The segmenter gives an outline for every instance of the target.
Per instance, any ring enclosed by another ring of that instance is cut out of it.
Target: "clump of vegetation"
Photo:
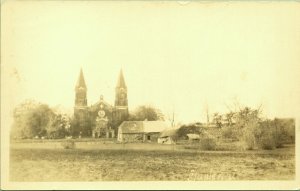
[[[260,117],[260,111],[246,107],[245,108],[240,110],[237,117],[237,128],[241,128],[241,134],[240,138],[244,143],[244,148],[248,150],[259,149],[263,149],[270,150],[276,148],[276,141],[281,142],[278,138],[276,134],[280,132],[274,132],[274,122],[270,120],[265,120]]]
[[[250,127],[248,127],[244,129],[244,132],[241,138],[241,139],[244,144],[241,146],[245,147],[243,148],[247,150],[252,150],[256,148],[256,139],[254,135],[255,131],[255,130]]]
[[[285,119],[281,119],[275,118],[273,121],[274,130],[278,141],[276,143],[276,147],[280,147],[285,143],[291,144],[295,143],[295,120],[290,118]]]
[[[22,103],[15,108],[13,113],[14,121],[12,126],[12,130],[11,134],[12,138],[17,138],[28,139],[45,137],[52,138],[63,138],[69,134],[70,126],[70,119],[66,114],[62,114],[57,112],[46,104],[39,103],[32,100],[27,100]]]
[[[221,131],[222,137],[225,139],[232,139],[230,140],[235,141],[239,140],[239,136],[240,134],[237,128],[236,128],[232,126],[226,126],[222,128]]]
[[[219,115],[215,115],[218,120],[214,120],[218,122],[217,126],[221,128],[222,133],[222,137],[226,139],[237,140],[242,142],[241,146],[245,149],[249,150],[258,149],[264,149],[268,150],[277,148],[281,147],[286,143],[294,143],[295,139],[295,123],[293,119],[273,119],[275,120],[264,119],[260,116],[261,112],[260,108],[256,109],[252,109],[248,107],[244,107],[235,112],[231,112],[221,117]]]
[[[147,120],[149,121],[164,120],[164,116],[161,111],[161,110],[150,105],[142,105],[138,107],[130,114],[128,121],[142,121]]]
[[[74,149],[75,147],[75,141],[70,139],[69,139],[65,141],[60,144],[62,145],[64,149]]]
[[[184,138],[189,136],[186,136],[190,134],[193,135],[198,135],[193,138],[189,137],[189,146],[188,144],[185,148],[189,149],[208,150],[216,150],[217,144],[217,138],[213,136],[202,127],[195,124],[191,124],[193,125],[184,125],[178,129],[177,134],[177,136],[183,138],[181,139],[186,139]]]
[[[259,147],[262,149],[267,150],[271,150],[275,148],[276,146],[275,141],[272,134],[269,131],[268,133],[264,135],[261,139],[259,143]]]
[[[251,124],[244,128],[244,129],[242,138],[246,138],[246,145],[253,149],[255,148],[269,150],[282,147],[284,143],[290,143],[293,141],[289,141],[287,137],[291,137],[294,135],[289,135],[288,130],[286,129],[290,127],[286,125],[282,125],[281,126],[282,122],[287,121],[286,119],[280,120],[277,119],[273,120],[264,120],[251,126]],[[291,126],[293,126],[293,123],[291,123]],[[251,141],[248,140],[251,139]],[[295,128],[294,126],[293,129]]]
[[[199,126],[195,124],[192,124],[188,125],[182,125],[177,131],[177,137],[180,139],[188,139],[187,134],[198,134],[198,135],[202,133],[203,131],[203,127]]]
[[[211,137],[205,137],[207,138],[200,139],[200,148],[203,150],[215,150],[217,145],[217,142],[215,138]]]
[[[203,150],[216,150],[217,146],[217,142],[215,138],[211,137],[208,137],[204,138],[199,139],[201,140],[195,141],[189,144],[184,147],[186,149]]]

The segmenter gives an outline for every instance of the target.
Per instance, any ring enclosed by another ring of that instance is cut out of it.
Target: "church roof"
[[[121,87],[126,88],[126,86],[124,78],[122,69],[121,68],[119,75],[118,81],[117,82],[117,86],[115,87],[120,88]]]
[[[124,121],[119,127],[119,132],[126,133],[143,133],[143,121]]]
[[[83,74],[82,68],[81,67],[80,73],[76,86],[76,88],[82,87],[86,89],[86,86]]]
[[[99,108],[100,104],[103,104],[104,107],[110,109],[110,110],[113,109],[113,106],[107,102],[103,100],[103,96],[101,96],[100,100],[95,103],[96,104],[91,105],[92,108]]]

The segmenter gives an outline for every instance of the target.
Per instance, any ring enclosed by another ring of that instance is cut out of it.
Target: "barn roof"
[[[200,135],[196,134],[187,134],[188,138],[191,139],[199,139],[200,137]]]
[[[143,131],[143,122],[141,121],[124,121],[119,127],[119,132],[126,133],[142,133]]]
[[[168,128],[168,124],[163,121],[124,121],[119,127],[119,131],[123,133],[144,133],[157,132],[161,132]]]

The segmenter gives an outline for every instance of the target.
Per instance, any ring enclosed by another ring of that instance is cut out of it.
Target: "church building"
[[[75,96],[74,117],[72,123],[72,135],[75,136],[89,137],[100,138],[113,138],[117,136],[117,131],[118,127],[122,122],[127,120],[129,115],[128,110],[127,87],[124,78],[122,70],[120,72],[115,90],[115,101],[114,106],[110,104],[105,101],[101,94],[99,101],[95,103],[90,106],[87,105],[87,89],[82,69],[81,69],[77,83],[75,87]]]

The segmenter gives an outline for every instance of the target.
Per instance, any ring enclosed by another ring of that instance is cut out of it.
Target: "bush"
[[[246,126],[243,130],[242,139],[244,143],[244,148],[250,150],[258,148],[258,149],[262,149],[269,150],[277,148],[282,147],[285,142],[287,136],[285,135],[287,134],[284,128],[285,127],[280,126],[273,120],[267,120],[257,123],[251,123]]]
[[[203,136],[199,139],[201,140],[194,140],[193,142],[189,142],[189,144],[184,146],[185,149],[189,149],[202,150],[216,150],[217,144],[216,138],[211,136],[209,136],[209,137],[205,135],[205,137]]]
[[[202,150],[215,150],[217,145],[216,140],[215,138],[210,137],[206,138],[200,139],[200,146]]]
[[[188,125],[183,125],[177,130],[177,134],[176,136],[180,139],[187,139],[187,134],[201,134],[199,133],[203,132],[203,128],[200,127],[195,124],[192,124]]]
[[[284,128],[279,126],[280,127],[277,126],[276,121],[272,120],[267,120],[265,121],[260,123],[261,134],[260,135],[258,140],[258,144],[260,148],[265,149],[271,149],[278,148],[282,147],[286,139],[286,132]]]
[[[243,144],[244,142],[243,148],[247,150],[252,150],[256,148],[257,144],[257,135],[260,134],[259,128],[257,124],[253,123],[245,127],[244,127],[242,136],[241,137]]]
[[[259,146],[259,148],[266,150],[270,150],[274,149],[276,145],[275,143],[274,136],[273,137],[272,133],[268,133],[268,134],[263,135],[260,140],[258,144]]]
[[[295,123],[294,119],[290,118],[282,119],[275,118],[275,120],[273,120],[274,133],[276,137],[276,147],[282,147],[283,144],[288,143],[295,143]]]
[[[248,150],[252,150],[254,149],[256,144],[255,143],[255,138],[252,132],[248,130],[246,131],[245,132],[243,136],[244,148],[244,149]]]
[[[223,127],[221,131],[222,131],[222,137],[226,139],[238,140],[239,136],[239,133],[237,128],[232,126],[225,126],[227,127]]]
[[[225,142],[227,141],[222,140],[222,141],[217,143],[217,145],[216,150],[221,151],[237,151],[244,150],[244,144],[243,142],[235,141]]]
[[[75,147],[75,141],[73,140],[68,140],[61,143],[61,145],[62,145],[64,149],[74,149]]]

